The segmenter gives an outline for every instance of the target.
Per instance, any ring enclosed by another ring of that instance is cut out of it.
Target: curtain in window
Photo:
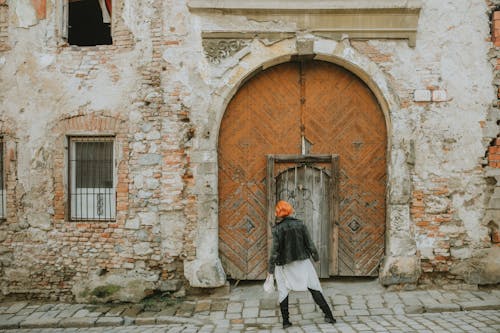
[[[111,21],[111,17],[110,15],[111,13],[108,7],[107,1],[103,0],[99,0],[99,4],[101,9],[103,21],[103,23],[110,23]]]
[[[112,14],[112,4],[111,0],[105,0],[106,4],[106,7],[110,15]]]

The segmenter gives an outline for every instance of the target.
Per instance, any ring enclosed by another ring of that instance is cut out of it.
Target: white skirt
[[[322,292],[322,289],[315,269],[310,259],[295,261],[285,265],[275,267],[275,277],[277,284],[279,302],[281,303],[288,295],[290,291],[307,291],[308,288]]]

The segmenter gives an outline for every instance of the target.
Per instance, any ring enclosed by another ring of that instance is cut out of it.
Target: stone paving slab
[[[95,326],[103,327],[104,326],[119,326],[123,325],[124,321],[125,320],[121,317],[114,317],[106,316],[104,317],[98,318],[96,322],[95,321]]]
[[[91,327],[95,325],[96,319],[95,317],[71,317],[73,318],[69,318],[61,319],[59,323],[59,327],[66,328],[82,328]]]
[[[500,309],[500,305],[498,300],[494,301],[494,300],[490,301],[486,301],[480,302],[482,301],[464,302],[460,302],[458,303],[461,307],[462,310],[493,310]]]
[[[41,329],[46,327],[59,328],[89,329],[93,327],[117,327],[157,325],[186,325],[203,326],[212,324],[221,329],[231,327],[238,329],[253,327],[273,327],[273,332],[280,324],[281,320],[276,294],[265,294],[260,283],[252,285],[239,286],[233,289],[229,295],[216,297],[190,298],[184,302],[158,309],[142,304],[109,304],[100,306],[80,304],[29,304],[28,302],[0,303],[0,329],[33,328]],[[487,290],[428,290],[406,291],[387,291],[375,281],[366,283],[323,283],[325,296],[330,303],[335,317],[344,322],[354,322],[366,317],[408,316],[412,315],[461,312],[478,310],[483,311],[500,311],[500,293],[497,289]],[[290,294],[290,312],[292,320],[303,326],[312,325],[320,325],[324,323],[323,316],[308,292]],[[361,332],[365,330],[366,326],[354,326],[350,328]],[[393,325],[391,329],[400,330],[399,325]]]
[[[61,320],[62,319],[54,318],[42,318],[38,319],[35,319],[22,321],[19,326],[22,328],[43,328],[58,327]]]
[[[95,333],[218,333],[254,332],[263,333],[291,332],[298,333],[358,333],[377,332],[390,333],[394,332],[413,333],[497,333],[500,328],[499,311],[495,310],[446,313],[429,313],[410,315],[367,316],[355,317],[346,317],[342,319],[335,325],[327,324],[319,320],[305,321],[301,324],[296,322],[292,327],[286,330],[281,329],[280,323],[247,325],[238,323],[224,323],[208,324],[200,326],[189,324],[152,325],[120,327],[94,327],[83,329],[19,329],[0,331],[8,333],[73,333],[78,332]]]

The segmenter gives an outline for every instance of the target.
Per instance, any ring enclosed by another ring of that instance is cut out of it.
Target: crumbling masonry
[[[66,43],[68,0],[0,0],[0,135],[3,146],[3,189],[5,205],[0,223],[0,289],[3,296],[29,295],[42,298],[85,301],[137,301],[158,290],[182,295],[187,288],[215,288],[225,285],[227,277],[218,252],[218,130],[228,103],[246,81],[261,70],[301,57],[330,62],[355,74],[371,89],[385,115],[388,133],[385,250],[378,279],[387,286],[423,286],[437,284],[452,288],[500,283],[500,31],[500,1],[462,0],[447,2],[429,0],[351,1],[272,1],[154,0],[143,1],[113,0],[111,16],[112,45],[79,46]],[[72,137],[112,137],[114,150],[113,170],[116,214],[108,220],[73,219],[69,203],[72,179],[68,154]],[[364,20],[348,19],[342,27],[329,25],[329,16],[356,12]],[[392,22],[396,28],[390,30],[383,22]]]

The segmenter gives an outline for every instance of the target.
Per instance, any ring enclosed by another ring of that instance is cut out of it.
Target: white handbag
[[[264,291],[268,293],[271,293],[275,291],[274,281],[274,277],[273,274],[269,274],[266,279],[263,286]]]

